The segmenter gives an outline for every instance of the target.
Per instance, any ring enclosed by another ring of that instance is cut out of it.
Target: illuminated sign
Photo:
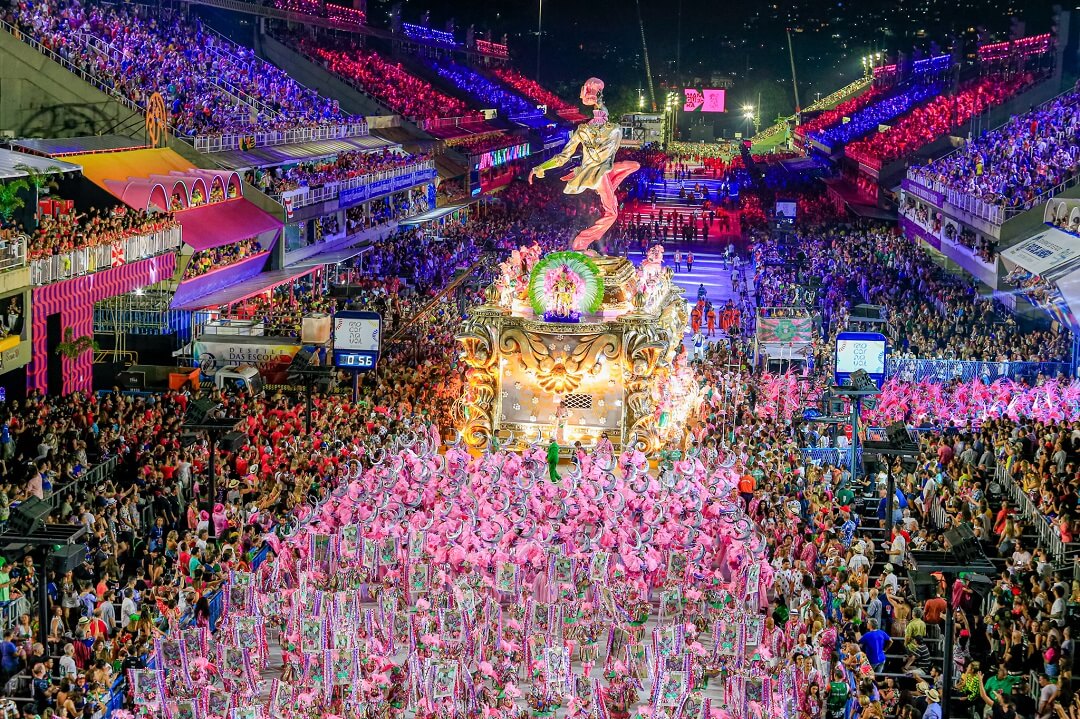
[[[478,39],[476,42],[476,47],[480,52],[501,57],[509,57],[508,46],[506,45]]]
[[[423,26],[410,23],[402,23],[402,27],[406,35],[415,39],[453,46],[456,42],[453,34],[449,32],[436,30]]]
[[[359,311],[340,311],[334,317],[334,329],[333,333],[334,349],[334,365],[340,368],[358,370],[369,370],[375,367],[379,356],[381,343],[381,317],[377,312]]]
[[[868,332],[842,332],[837,335],[835,356],[836,360],[834,375],[836,384],[841,385],[853,373],[859,370],[865,370],[880,388],[884,381],[887,352],[887,340],[883,334]]]
[[[483,170],[502,166],[510,162],[529,157],[529,143],[521,143],[521,144],[489,151],[477,156],[473,166],[475,170]]]
[[[375,367],[377,359],[377,355],[369,352],[362,352],[344,351],[334,350],[334,366],[345,369],[367,370]]]
[[[717,113],[726,111],[726,89],[709,89],[699,90],[687,87],[684,91],[684,112],[691,112],[699,110],[702,112]]]

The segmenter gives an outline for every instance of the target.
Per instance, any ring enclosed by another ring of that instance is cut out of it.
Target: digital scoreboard
[[[334,349],[333,353],[334,367],[356,371],[367,371],[375,368],[380,354],[381,344],[381,317],[377,312],[347,310],[336,313],[334,317],[333,334]]]

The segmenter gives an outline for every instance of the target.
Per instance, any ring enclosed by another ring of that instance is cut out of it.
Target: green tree
[[[60,188],[53,175],[61,172],[60,168],[56,166],[49,166],[40,171],[36,168],[30,165],[23,163],[14,164],[14,169],[26,174],[26,182],[33,187],[38,195],[47,194],[51,190],[55,190]]]
[[[10,223],[11,219],[16,211],[25,207],[25,201],[20,195],[21,192],[28,190],[30,186],[24,178],[18,178],[6,182],[0,183],[0,218],[3,218],[4,223]]]

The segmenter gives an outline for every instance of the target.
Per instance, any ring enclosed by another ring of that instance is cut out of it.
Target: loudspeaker
[[[11,508],[9,520],[10,530],[19,535],[28,535],[43,526],[52,509],[49,503],[39,499],[32,497]]]
[[[1066,606],[1065,617],[1066,625],[1070,627],[1073,635],[1080,631],[1080,603],[1069,602]]]
[[[225,451],[233,452],[247,445],[248,438],[245,432],[234,431],[226,434],[220,439],[218,446]]]
[[[121,387],[133,390],[143,390],[146,386],[146,373],[134,371],[123,371],[116,374],[116,384]]]
[[[186,414],[185,423],[189,425],[199,425],[216,419],[222,404],[206,397],[190,402]]]
[[[960,524],[955,528],[944,533],[945,546],[955,560],[966,562],[974,560],[984,556],[982,549],[974,535],[972,529],[966,524]]]
[[[65,545],[55,551],[50,555],[49,560],[51,568],[60,574],[73,570],[84,562],[86,554],[86,544],[78,543],[80,544]]]

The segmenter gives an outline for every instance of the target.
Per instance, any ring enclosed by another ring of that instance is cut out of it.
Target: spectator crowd
[[[913,168],[908,172],[926,184],[943,186],[987,203],[999,204],[1009,208],[1030,209],[1046,191],[1064,183],[1076,176],[1080,146],[1080,92],[1073,90],[1026,113],[1014,117],[1005,125],[971,140],[957,150],[925,166]]]
[[[484,107],[496,107],[503,116],[510,119],[528,117],[538,117],[543,114],[538,110],[535,102],[531,102],[517,93],[489,79],[477,71],[447,59],[430,59],[427,64],[438,76],[462,92],[470,96],[475,104]]]
[[[954,95],[939,95],[931,101],[908,112],[887,129],[874,135],[868,139],[853,143],[846,148],[845,154],[856,161],[880,168],[884,164],[909,155],[959,125],[995,106],[1002,104],[1031,84],[1032,75],[1020,75],[1004,79],[999,77],[987,76],[974,81]]]
[[[141,107],[146,107],[151,95],[160,92],[166,101],[170,125],[183,136],[231,134],[363,122],[363,118],[342,114],[336,102],[300,85],[281,70],[258,58],[252,50],[238,45],[180,14],[145,17],[136,8],[82,3],[78,0],[42,0],[12,4],[6,11],[5,20],[81,70],[101,79],[117,92]]]
[[[410,166],[425,161],[424,157],[388,149],[378,151],[364,151],[356,150],[341,153],[333,157],[271,168],[256,168],[247,172],[246,180],[271,196],[279,196],[283,193],[302,188],[317,188],[331,183],[342,182],[369,175]]]
[[[438,91],[428,82],[410,73],[399,63],[390,62],[374,51],[344,40],[329,43],[325,38],[317,40],[303,38],[289,40],[299,51],[317,61],[332,73],[341,77],[358,89],[370,95],[394,111],[412,120],[424,120],[445,117],[469,117],[481,122],[482,115],[471,111],[464,102]]]
[[[570,104],[542,86],[534,80],[527,77],[519,71],[509,66],[494,68],[493,73],[501,81],[521,95],[546,106],[549,112],[572,111],[577,109],[575,105]]]
[[[37,215],[37,227],[30,233],[17,221],[0,229],[0,238],[8,240],[20,235],[28,236],[27,258],[31,261],[67,253],[82,248],[113,244],[135,236],[151,234],[177,226],[170,213],[153,213],[121,207],[111,209],[90,208],[86,213],[67,212]]]
[[[230,266],[246,259],[262,253],[263,249],[258,240],[251,238],[218,247],[201,250],[194,252],[183,274],[183,280],[189,280],[206,274],[214,270]]]

